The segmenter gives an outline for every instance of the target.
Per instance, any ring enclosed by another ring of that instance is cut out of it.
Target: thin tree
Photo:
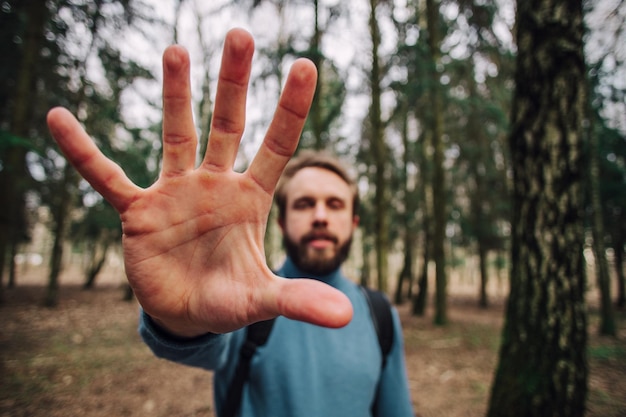
[[[599,331],[601,335],[617,336],[617,328],[614,315],[611,294],[611,286],[608,261],[606,255],[604,222],[602,205],[600,193],[600,165],[599,136],[593,128],[587,129],[590,133],[589,146],[591,150],[590,154],[589,171],[589,179],[591,207],[591,224],[593,240],[593,247],[596,278],[600,296],[600,322]],[[593,115],[589,114],[588,120],[594,120]]]
[[[566,0],[534,0],[517,2],[517,33],[518,53],[515,79],[516,85],[512,106],[512,125],[509,140],[512,156],[513,184],[513,202],[511,268],[511,289],[507,306],[498,366],[493,383],[488,413],[488,417],[543,416],[584,416],[587,390],[586,342],[585,279],[583,255],[583,180],[585,172],[582,150],[586,95],[585,66],[583,55],[583,15],[581,2]]]
[[[383,124],[381,117],[381,98],[382,90],[381,85],[382,71],[379,53],[379,48],[381,40],[381,36],[376,15],[379,0],[370,0],[370,7],[369,26],[372,45],[371,55],[373,60],[370,74],[371,104],[369,116],[371,128],[371,149],[375,167],[375,194],[374,199],[376,263],[378,289],[385,292],[388,290],[388,241],[389,234],[387,184],[388,149],[384,139]]]
[[[211,124],[213,107],[211,85],[212,80],[210,72],[211,65],[210,65],[213,52],[213,48],[207,41],[208,36],[202,28],[205,23],[205,19],[203,15],[198,1],[194,1],[193,6],[196,19],[196,30],[198,41],[200,45],[200,52],[203,65],[202,75],[201,98],[197,105],[199,132],[199,140],[198,159],[200,160],[205,153],[207,148]],[[179,4],[183,4],[181,0]]]
[[[423,233],[422,248],[422,259],[421,268],[417,282],[418,290],[413,298],[412,305],[412,314],[424,317],[428,301],[428,278],[429,264],[432,258],[432,249],[433,224],[432,220],[433,216],[432,210],[433,206],[432,201],[432,189],[427,185],[431,183],[432,173],[432,164],[427,156],[425,148],[428,138],[423,135],[417,145],[422,150],[415,153],[418,154],[421,177],[418,186],[419,201],[422,201],[422,215],[420,221]]]
[[[443,163],[443,111],[438,68],[441,59],[439,24],[439,3],[434,0],[426,0],[428,35],[428,41],[431,61],[430,88],[432,112],[431,136],[433,153],[432,200],[433,207],[432,211],[434,222],[432,241],[432,256],[436,266],[436,288],[434,324],[443,325],[447,323],[447,285],[445,247],[445,233],[447,216],[446,205],[446,192],[445,175]]]
[[[414,254],[415,250],[417,215],[415,183],[410,172],[413,154],[411,151],[411,142],[409,136],[409,130],[408,126],[409,114],[406,103],[400,107],[403,114],[402,121],[402,137],[404,150],[402,163],[401,180],[403,203],[404,210],[401,215],[402,221],[403,231],[402,235],[404,256],[403,257],[403,265],[400,273],[398,279],[394,300],[396,304],[401,304],[404,300],[403,288],[406,281],[408,288],[408,299],[412,298],[411,288],[414,278]]]
[[[318,70],[318,74],[316,90],[312,103],[311,102],[310,116],[312,131],[315,140],[314,145],[315,149],[321,150],[324,146],[322,138],[322,115],[320,91],[323,82],[324,72],[322,71],[324,59],[321,49],[322,31],[320,27],[319,12],[319,0],[313,0],[314,14],[314,30],[310,46],[310,58]]]

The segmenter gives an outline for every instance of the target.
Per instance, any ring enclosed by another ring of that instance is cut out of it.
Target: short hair
[[[347,183],[352,192],[353,198],[353,215],[357,215],[359,203],[359,197],[357,184],[355,179],[350,173],[346,166],[336,157],[325,151],[317,151],[305,150],[300,152],[297,156],[291,159],[285,168],[278,183],[275,194],[275,200],[279,211],[278,216],[281,220],[285,220],[287,199],[286,191],[287,185],[294,176],[302,169],[312,167],[325,169],[336,174]]]

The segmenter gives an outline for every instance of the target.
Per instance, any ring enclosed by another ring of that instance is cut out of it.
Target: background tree
[[[597,136],[598,147],[599,175],[600,179],[599,186],[601,205],[603,212],[604,229],[606,233],[604,238],[613,250],[614,275],[617,281],[617,293],[615,299],[615,305],[620,309],[626,308],[626,280],[624,274],[625,265],[624,258],[626,243],[626,140],[623,134],[613,128],[608,127],[603,119],[596,112],[595,121],[592,125],[594,131],[593,135]]]
[[[626,86],[623,82],[626,72],[626,51],[622,46],[626,40],[624,25],[626,21],[626,2],[622,0],[613,2],[585,2],[587,30],[586,37],[586,51],[589,63],[590,99],[589,118],[591,126],[589,130],[590,139],[589,148],[590,159],[589,200],[589,222],[592,232],[596,280],[600,296],[600,310],[601,314],[600,329],[601,334],[616,335],[616,327],[611,294],[612,285],[606,249],[612,249],[617,281],[617,305],[624,307],[624,267],[623,258],[625,248],[624,235],[624,215],[626,178],[623,174],[624,168],[624,145],[626,141],[626,121],[623,116],[626,105]]]
[[[589,150],[589,175],[588,183],[589,187],[591,215],[590,221],[592,233],[595,270],[596,274],[596,279],[600,294],[600,325],[599,329],[600,333],[605,335],[616,336],[617,330],[613,309],[611,294],[611,286],[608,261],[606,255],[604,220],[604,212],[602,208],[600,185],[600,138],[593,126],[588,130],[589,134],[588,146]],[[588,119],[592,123],[597,119],[589,114]]]
[[[519,2],[517,6],[517,35],[518,51],[510,139],[513,174],[513,209],[511,263],[511,290],[507,306],[498,366],[492,388],[488,416],[584,416],[587,388],[585,286],[582,216],[584,167],[583,152],[583,122],[585,117],[586,97],[585,65],[583,57],[583,16],[581,3],[564,0],[535,0]]]
[[[428,30],[428,41],[430,56],[431,73],[429,78],[430,82],[430,92],[432,111],[432,125],[430,125],[433,154],[432,199],[434,220],[432,245],[433,251],[433,257],[436,267],[436,287],[434,323],[443,326],[447,321],[447,291],[446,258],[444,245],[447,219],[446,198],[446,186],[443,162],[444,157],[443,112],[439,76],[439,70],[441,54],[440,47],[440,24],[439,3],[434,0],[426,0],[426,10]]]
[[[390,163],[392,171],[400,170],[393,178],[397,178],[392,195],[395,200],[392,205],[397,213],[391,223],[392,235],[401,240],[403,254],[402,265],[398,277],[394,300],[396,304],[402,303],[405,298],[414,299],[413,289],[416,273],[418,242],[425,248],[426,232],[420,228],[430,223],[424,197],[424,190],[428,182],[427,171],[428,159],[423,157],[424,125],[429,116],[426,94],[427,85],[425,81],[428,69],[426,62],[428,50],[419,22],[419,17],[425,15],[418,1],[406,5],[407,10],[406,17],[400,19],[392,12],[392,18],[398,37],[396,49],[390,58],[389,67],[399,71],[389,71],[390,87],[394,94],[395,105],[386,129],[397,131],[401,138],[401,152],[399,156],[397,150],[392,156],[392,160],[401,160],[403,164]],[[418,282],[419,293],[416,297],[422,305],[419,310],[424,311],[427,292],[427,273]],[[427,265],[429,260],[423,259],[423,265]]]
[[[380,30],[377,16],[380,0],[370,0],[370,8],[369,27],[371,39],[371,68],[369,84],[371,91],[371,100],[369,113],[371,150],[375,173],[374,181],[375,189],[374,201],[376,261],[377,281],[378,289],[384,292],[388,291],[388,258],[389,244],[388,195],[388,148],[385,140],[381,109],[381,94],[382,66],[379,54],[380,40]]]
[[[509,106],[507,85],[511,80],[510,54],[507,47],[494,31],[499,18],[495,2],[476,3],[472,2],[460,2],[459,13],[446,17],[450,22],[452,33],[463,33],[458,42],[449,44],[450,63],[446,66],[450,81],[446,106],[446,124],[454,145],[458,150],[458,157],[453,168],[449,170],[453,195],[453,212],[458,220],[461,237],[455,237],[455,243],[462,246],[465,256],[476,252],[478,261],[479,285],[478,297],[480,306],[487,307],[488,301],[487,286],[489,279],[489,253],[504,247],[504,238],[498,224],[509,219],[506,165],[497,161],[502,155],[503,144],[508,125],[506,116]]]
[[[3,3],[2,21],[2,38],[8,62],[18,62],[17,66],[2,66],[2,84],[0,106],[2,142],[0,149],[1,168],[0,173],[0,203],[3,208],[0,212],[0,225],[3,231],[0,235],[0,302],[2,298],[3,278],[7,256],[11,267],[11,282],[15,283],[14,256],[17,252],[17,247],[27,234],[25,196],[28,189],[32,187],[30,173],[27,168],[26,157],[29,150],[33,149],[33,144],[27,139],[32,132],[33,103],[35,99],[41,51],[46,41],[44,36],[46,23],[49,15],[45,2],[33,1],[8,1]]]
[[[72,222],[71,231],[71,235],[75,236],[74,245],[80,244],[84,249],[86,262],[83,288],[88,290],[94,288],[97,276],[101,271],[106,262],[109,249],[121,239],[121,228],[119,217],[115,211],[105,200],[98,198],[98,202],[90,207],[79,221]]]

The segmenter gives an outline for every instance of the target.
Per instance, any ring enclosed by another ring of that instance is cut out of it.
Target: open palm
[[[178,46],[168,47],[163,56],[164,81],[163,86],[163,168],[159,180],[146,190],[138,187],[129,180],[120,167],[104,156],[69,112],[61,108],[52,109],[48,116],[49,127],[61,150],[86,180],[110,202],[120,214],[124,233],[123,240],[126,274],[140,304],[162,327],[176,335],[189,337],[209,332],[227,332],[257,321],[280,315],[329,327],[343,326],[351,319],[352,311],[349,301],[342,293],[318,281],[302,279],[291,280],[277,277],[266,267],[263,245],[265,226],[275,186],[285,165],[295,150],[315,89],[316,70],[310,61],[300,59],[294,63],[265,139],[249,168],[243,173],[233,172],[233,168],[245,122],[245,104],[254,44],[251,35],[241,30],[231,30],[226,37],[207,152],[199,168],[194,166],[197,141],[192,115],[189,79],[189,58],[186,51]]]

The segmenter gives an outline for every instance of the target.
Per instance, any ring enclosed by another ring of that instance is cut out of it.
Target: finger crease
[[[194,140],[192,136],[188,135],[180,134],[176,134],[168,133],[168,134],[164,136],[164,142],[169,145],[173,145],[186,144]]]

